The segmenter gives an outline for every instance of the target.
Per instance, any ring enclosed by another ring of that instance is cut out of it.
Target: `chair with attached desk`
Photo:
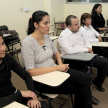
[[[54,25],[55,23],[55,28],[57,32],[56,31],[56,36],[59,36],[59,31],[64,30],[66,28],[64,20],[63,22],[60,16],[57,16],[56,18],[55,16],[54,23],[55,21]]]
[[[100,47],[101,49],[101,47],[104,48],[108,48],[108,42],[97,42],[99,43],[94,43],[93,42],[92,47],[96,48]],[[104,57],[108,59],[107,56],[104,56]],[[103,55],[98,55],[101,56]]]
[[[28,104],[26,102],[22,104],[15,101],[3,107],[2,108],[29,108],[26,104]],[[49,108],[49,107],[45,101],[40,101],[41,102],[41,108]],[[0,108],[1,108],[1,107]]]
[[[7,47],[9,52],[11,55],[15,54],[15,53],[20,51],[20,49],[19,49],[15,51],[14,51],[13,47],[14,45],[19,43],[21,47],[20,39],[17,32],[14,30],[8,30],[8,27],[5,25],[1,26],[0,25],[0,30],[3,35],[4,41]],[[13,32],[17,33],[15,35],[10,33],[14,33]],[[7,33],[8,33],[8,34],[7,35]],[[16,35],[17,35],[17,36],[16,37]]]
[[[51,33],[54,37],[54,31],[49,31],[49,36]]]
[[[64,60],[70,60],[77,61],[86,62],[91,61],[90,67],[88,71],[86,72],[88,73],[92,70],[92,66],[94,62],[95,58],[97,55],[98,54],[85,53],[77,53],[73,54],[67,54],[62,56],[61,58]]]
[[[52,29],[53,24],[50,24],[50,28],[51,27],[49,32],[49,36],[50,35],[54,36],[55,35],[53,29],[52,31],[53,27]]]
[[[10,104],[2,108],[30,108],[26,106],[14,101],[15,102],[13,102]]]
[[[55,87],[59,86],[67,80],[70,76],[68,73],[66,73],[58,71],[53,71],[55,72],[52,72],[40,75],[36,76],[34,76],[32,77],[34,81],[36,81],[50,86]],[[50,94],[44,93],[36,92],[38,96],[39,96],[44,99],[47,99],[51,108],[53,108],[51,104],[51,102],[54,98],[58,97],[59,94]],[[65,101],[61,106],[60,104],[60,107],[58,108],[61,108],[71,97],[72,105],[73,108],[73,101],[72,94],[70,94],[70,95]]]
[[[86,74],[88,74],[91,78],[92,74],[91,76],[92,68],[93,64],[96,56],[97,56],[97,54],[85,53],[77,53],[73,54],[67,54],[62,56],[61,58],[64,60],[68,60],[71,61],[69,60],[74,61],[78,62],[76,61],[81,62],[86,62],[90,61],[90,68],[89,68],[87,72],[86,70]],[[92,84],[93,76],[92,78],[91,82]],[[75,70],[77,70],[76,68]]]
[[[100,34],[103,42],[108,42],[108,33],[103,33],[101,34]]]
[[[56,36],[60,35],[57,33],[61,30],[64,30],[65,28],[65,22],[61,21],[59,22],[55,22],[55,28],[57,29]]]

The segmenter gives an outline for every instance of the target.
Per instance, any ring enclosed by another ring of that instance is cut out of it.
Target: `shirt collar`
[[[74,34],[76,33],[73,33],[68,27],[65,29],[68,35]],[[77,33],[80,31],[76,32]]]
[[[93,26],[89,25],[89,27],[88,27],[84,25],[84,28],[87,29],[92,29],[92,27]]]

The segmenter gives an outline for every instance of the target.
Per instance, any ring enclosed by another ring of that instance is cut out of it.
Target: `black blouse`
[[[100,16],[96,13],[97,14],[92,14],[91,18],[92,20],[92,25],[95,30],[99,31],[99,28],[101,28],[105,27],[105,19],[104,19],[102,14],[100,12]]]
[[[4,97],[10,95],[14,93],[16,89],[17,88],[13,87],[11,80],[11,70],[12,70],[16,73],[24,80],[25,80],[25,82],[27,86],[28,89],[34,92],[35,92],[34,85],[34,83],[31,77],[28,72],[27,72],[18,64],[16,60],[14,60],[14,59],[11,55],[7,54],[6,55],[2,60],[2,63],[0,65],[0,97]]]

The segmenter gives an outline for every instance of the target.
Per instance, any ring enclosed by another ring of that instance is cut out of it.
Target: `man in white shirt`
[[[60,47],[61,53],[64,54],[72,54],[82,52],[89,53],[93,53],[92,48],[92,46],[85,36],[79,31],[79,21],[77,17],[72,15],[69,15],[66,19],[66,24],[67,28],[61,32],[61,33],[58,40]],[[95,81],[93,81],[98,90],[104,92],[105,90],[102,86],[103,83],[107,74],[108,70],[108,63],[104,58],[97,56],[95,59],[93,66],[94,67],[96,67],[98,71],[97,76],[94,80]],[[70,67],[74,69],[79,70],[80,67],[81,69],[80,71],[82,71],[82,69],[87,68],[87,64],[86,63],[76,62],[74,64],[74,61],[65,61],[69,63]],[[83,65],[83,67],[81,66],[79,65]]]

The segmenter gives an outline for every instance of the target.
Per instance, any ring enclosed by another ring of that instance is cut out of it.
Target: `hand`
[[[100,42],[102,42],[102,40],[101,36],[98,36],[99,43]]]
[[[29,90],[27,91],[20,91],[22,95],[22,97],[29,98],[37,99],[37,97],[35,93]]]
[[[87,47],[89,54],[92,50],[92,49],[88,47]]]
[[[94,54],[94,52],[92,51],[89,53]]]
[[[69,68],[69,64],[61,64],[63,65],[58,65],[57,68],[58,71],[67,72]]]
[[[27,106],[31,108],[40,108],[41,107],[41,103],[37,100],[34,100],[32,99],[27,102]]]

